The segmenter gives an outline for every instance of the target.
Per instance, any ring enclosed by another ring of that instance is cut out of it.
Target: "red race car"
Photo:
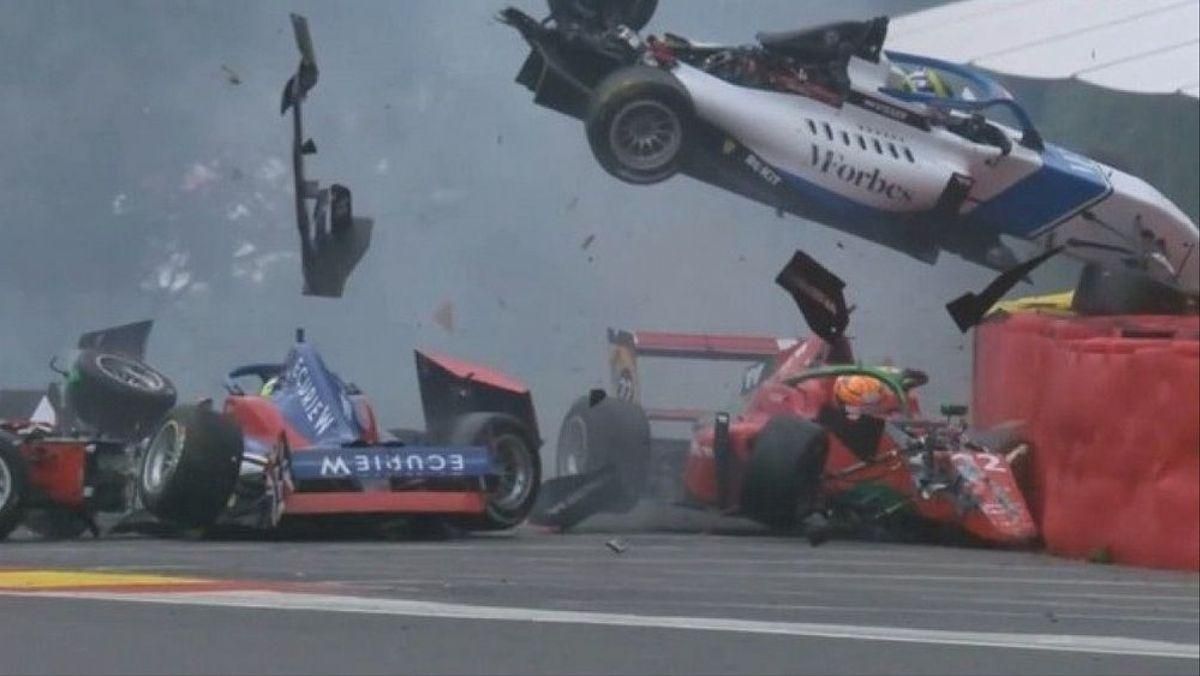
[[[557,478],[547,482],[532,521],[566,528],[594,513],[626,511],[647,494],[675,502],[745,516],[773,528],[789,529],[819,512],[835,531],[904,524],[917,527],[946,526],[981,541],[1002,545],[1026,545],[1038,534],[1012,469],[1030,450],[1010,429],[975,432],[964,425],[965,407],[943,406],[944,421],[924,417],[915,390],[929,379],[920,371],[856,364],[845,331],[849,314],[842,293],[844,282],[799,251],[775,280],[794,296],[814,334],[806,339],[650,332],[609,331],[614,397],[597,390],[576,402],[563,421],[557,448]],[[641,407],[638,358],[746,361],[740,410],[734,413]],[[693,423],[690,440],[652,438],[651,423]]]
[[[0,540],[21,524],[46,537],[72,537],[89,528],[99,535],[94,516],[101,512],[126,513],[115,529],[160,531],[228,526],[266,528],[290,524],[380,525],[405,519],[450,521],[466,529],[506,529],[521,523],[534,504],[540,479],[539,440],[530,391],[519,382],[489,368],[419,350],[415,354],[427,429],[380,431],[372,405],[356,387],[339,379],[301,334],[281,363],[247,365],[230,372],[224,408],[216,411],[209,401],[177,406],[171,381],[140,360],[150,326],[148,322],[96,333],[106,339],[80,352],[67,376],[64,397],[56,397],[57,387],[35,406],[21,391],[0,391],[0,402],[16,402],[0,415]],[[252,391],[245,391],[240,384],[246,378],[262,379]]]

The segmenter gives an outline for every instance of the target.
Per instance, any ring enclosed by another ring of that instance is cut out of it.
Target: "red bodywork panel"
[[[627,342],[641,355],[687,358],[740,360],[773,357],[792,346],[797,341],[769,336],[730,335],[712,334],[692,334],[648,331],[614,333],[610,340],[614,338]]]
[[[260,396],[240,395],[232,395],[227,398],[224,405],[224,412],[232,417],[241,429],[244,436],[269,448],[277,444],[280,439],[285,439],[292,452],[302,452],[304,448],[309,447],[312,442],[294,429],[284,418],[269,398]],[[356,395],[351,397],[352,404],[356,407],[356,413],[363,422],[366,432],[363,441],[369,444],[379,443],[380,439],[377,422],[372,407],[365,397]]]
[[[529,389],[524,383],[500,371],[477,364],[428,350],[421,350],[422,353],[459,378],[467,379],[504,390],[520,394],[527,394]]]
[[[70,509],[81,509],[84,505],[84,491],[88,442],[83,440],[46,438],[26,441],[18,448],[27,463],[28,479],[31,487],[42,494],[52,503]]]
[[[482,492],[422,491],[389,492],[384,490],[356,493],[290,493],[286,498],[284,514],[290,516],[342,514],[397,513],[428,514],[482,514],[486,507],[486,498]]]

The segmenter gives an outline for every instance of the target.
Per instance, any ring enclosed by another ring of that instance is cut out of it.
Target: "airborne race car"
[[[932,264],[942,249],[997,270],[1017,263],[1001,236],[1029,240],[1047,252],[1060,246],[1096,269],[1081,278],[1076,301],[1079,310],[1100,313],[1187,311],[1200,287],[1200,235],[1195,224],[1174,204],[1142,180],[1044,141],[1026,112],[999,83],[971,69],[925,57],[884,51],[887,17],[759,36],[757,46],[702,45],[671,34],[643,38],[637,34],[652,16],[658,0],[550,0],[551,14],[542,22],[510,7],[500,19],[519,30],[532,49],[516,80],[535,93],[535,103],[584,121],[591,152],[606,171],[629,184],[654,184],[679,172],[767,205],[889,247]]]
[[[230,526],[265,528],[303,523],[382,524],[399,518],[446,519],[465,529],[507,529],[521,522],[534,504],[540,479],[539,441],[530,393],[521,383],[488,368],[420,351],[415,352],[427,431],[395,431],[396,439],[383,439],[369,400],[327,368],[317,351],[300,336],[283,363],[247,365],[230,372],[223,412],[215,412],[210,401],[173,407],[175,394],[169,380],[130,352],[83,350],[69,375],[60,420],[5,421],[0,434],[0,538],[6,536],[29,515],[26,526],[47,537],[72,537],[89,527],[98,535],[94,517],[97,512],[128,512],[117,530],[146,530],[149,515],[158,522],[155,531]],[[257,376],[266,383],[260,391],[245,393],[236,380]],[[67,425],[78,414],[86,431]],[[79,408],[98,389],[105,396]]]
[[[922,372],[857,364],[843,332],[848,318],[840,280],[799,251],[776,280],[795,297],[815,335],[802,340],[769,337],[609,331],[614,398],[598,390],[576,402],[564,418],[556,449],[559,478],[548,481],[531,522],[566,528],[595,513],[628,511],[643,496],[749,517],[772,528],[789,529],[816,512],[825,515],[834,532],[902,526],[911,531],[940,526],[982,542],[1010,546],[1031,544],[1037,533],[1013,470],[1026,466],[1029,448],[1011,427],[983,432],[968,431],[961,422],[966,407],[943,407],[945,422],[923,417],[915,389],[928,380]],[[642,409],[637,371],[638,355],[688,359],[748,361],[741,406],[736,414],[674,409]],[[856,414],[842,407],[834,393],[841,381],[879,385],[893,405],[888,410]],[[694,422],[690,441],[651,438],[650,422]]]

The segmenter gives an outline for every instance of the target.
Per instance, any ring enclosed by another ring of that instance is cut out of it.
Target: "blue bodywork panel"
[[[291,473],[294,480],[321,480],[349,478],[358,479],[383,479],[398,478],[409,479],[482,477],[493,473],[490,454],[485,447],[450,447],[398,446],[372,446],[324,449],[318,447],[291,455]]]
[[[308,439],[312,446],[338,446],[363,440],[366,429],[356,414],[345,384],[327,368],[316,349],[306,343],[296,343],[290,351],[284,364],[280,380],[271,396],[273,402],[293,429]]]
[[[981,204],[967,216],[968,222],[1023,238],[1029,238],[1052,226],[1069,218],[1106,197],[1112,192],[1112,187],[1102,170],[1094,161],[1052,145],[1047,145],[1042,154],[1043,166],[995,197]]]

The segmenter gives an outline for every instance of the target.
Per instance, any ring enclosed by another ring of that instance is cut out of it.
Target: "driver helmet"
[[[954,98],[956,94],[955,88],[941,77],[936,69],[928,68],[919,68],[919,69],[906,73],[906,90],[930,94],[943,98]]]
[[[280,376],[275,376],[265,381],[260,391],[260,396],[265,397],[269,397],[272,395],[280,380]]]
[[[855,374],[839,376],[834,383],[834,395],[837,402],[850,417],[855,418],[864,415],[883,415],[894,412],[899,408],[896,396],[881,379],[867,375]]]

